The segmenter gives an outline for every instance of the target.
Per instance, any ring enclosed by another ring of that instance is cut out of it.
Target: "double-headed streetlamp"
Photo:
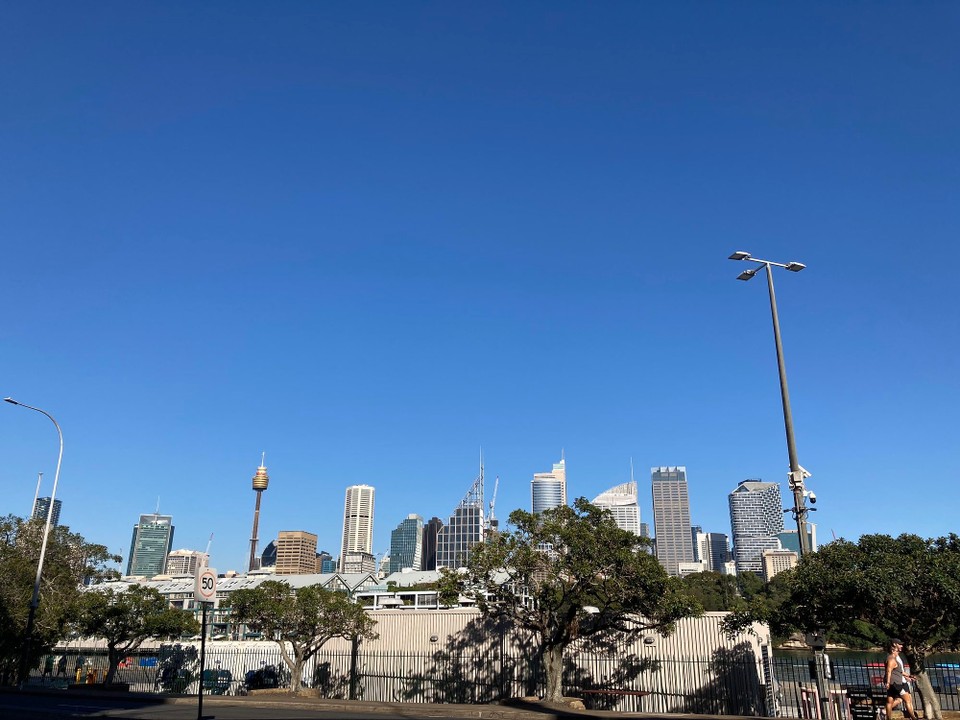
[[[59,452],[54,481],[43,532],[41,546],[33,592],[29,610],[19,676],[18,680],[21,686],[26,679],[36,613],[39,603],[40,586],[45,555],[61,466],[63,450],[63,436],[60,426],[52,416],[44,410],[19,402],[9,397],[3,399],[9,403],[39,412],[51,420],[56,428],[59,438]]]
[[[754,258],[746,251],[736,251],[728,258],[732,260],[760,263],[758,266],[744,271],[738,276],[738,280],[747,281],[751,279],[762,269],[766,271],[777,357],[785,428],[790,467],[789,477],[789,485],[794,497],[794,506],[791,510],[797,525],[800,555],[806,554],[812,550],[807,532],[807,519],[808,511],[805,501],[808,496],[812,503],[816,503],[816,495],[805,490],[804,479],[811,475],[798,463],[786,374],[772,272],[772,266],[780,267],[792,272],[798,272],[806,268],[804,264],[797,262],[780,263]]]

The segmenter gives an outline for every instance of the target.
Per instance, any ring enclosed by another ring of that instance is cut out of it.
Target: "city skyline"
[[[958,530],[948,504],[889,515],[883,503],[915,485],[932,497],[952,497],[960,460],[951,429],[960,394],[954,365],[960,349],[951,272],[960,260],[960,209],[955,201],[960,71],[953,5],[697,5],[671,3],[419,5],[226,5],[217,0],[202,6],[122,5],[97,14],[73,5],[11,4],[0,31],[5,104],[0,110],[5,278],[0,393],[49,412],[64,430],[60,523],[128,559],[131,523],[154,507],[176,519],[178,548],[209,549],[217,570],[244,570],[251,550],[252,474],[266,450],[271,482],[261,501],[258,551],[283,530],[313,531],[325,551],[339,553],[343,488],[364,483],[378,488],[373,555],[389,550],[391,530],[409,513],[447,520],[470,486],[482,445],[488,490],[500,477],[496,517],[530,507],[530,479],[565,453],[569,501],[629,482],[629,467],[687,466],[692,521],[707,531],[729,532],[727,493],[747,477],[785,485],[788,461],[768,297],[762,282],[738,283],[734,251],[807,266],[802,273],[779,272],[776,289],[799,463],[810,471],[820,543],[875,532],[939,536]],[[0,487],[7,512],[29,515],[38,472],[49,497],[57,461],[56,429],[42,415],[3,402],[0,407]],[[641,523],[654,517],[644,479],[639,491]],[[915,483],[918,460],[935,469]]]

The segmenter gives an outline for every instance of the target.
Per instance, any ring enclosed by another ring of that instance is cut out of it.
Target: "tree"
[[[916,535],[904,534],[896,538],[878,534],[862,536],[858,543],[839,540],[803,557],[796,568],[777,576],[785,591],[773,601],[755,604],[731,618],[731,627],[741,627],[753,620],[768,621],[775,634],[784,635],[797,631],[806,633],[825,629],[829,638],[841,635],[857,637],[869,642],[885,642],[894,637],[904,640],[908,660],[924,699],[925,716],[940,719],[942,714],[925,668],[926,659],[930,654],[960,648],[960,539],[955,535],[933,539],[924,539]]]
[[[252,629],[277,642],[283,659],[292,676],[291,693],[298,693],[301,687],[303,668],[308,660],[315,655],[326,642],[337,637],[349,639],[377,638],[373,628],[376,623],[361,606],[354,602],[345,593],[328,590],[316,585],[293,589],[286,582],[270,580],[252,588],[234,591],[230,598],[231,614],[236,622],[246,624]]]
[[[508,620],[533,633],[546,675],[546,702],[561,702],[564,649],[580,637],[599,641],[633,636],[649,629],[668,635],[680,618],[700,613],[700,607],[685,592],[679,579],[668,577],[659,562],[645,550],[648,541],[618,527],[610,514],[581,498],[572,507],[562,506],[536,515],[518,509],[509,515],[509,529],[495,534],[490,540],[471,549],[465,574],[446,572],[442,575],[443,597],[448,600],[460,593],[471,596],[485,615]]]
[[[157,590],[139,585],[132,585],[121,591],[111,588],[91,588],[83,592],[78,615],[73,624],[75,628],[81,635],[106,639],[108,651],[108,671],[103,683],[108,684],[112,682],[119,662],[131,651],[137,648],[147,639],[169,639],[196,634],[201,628],[191,612],[169,606],[167,599]]]
[[[120,558],[108,552],[105,546],[88,542],[80,535],[72,532],[64,525],[50,528],[41,579],[40,592],[28,665],[32,666],[64,636],[68,619],[74,615],[83,581],[118,577],[117,571],[107,567],[109,563],[119,562]],[[25,520],[12,515],[0,517],[0,683],[6,684],[14,679],[25,646],[27,617],[32,597],[45,523],[38,519]]]

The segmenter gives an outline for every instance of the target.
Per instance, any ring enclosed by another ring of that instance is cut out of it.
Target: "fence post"
[[[357,700],[358,683],[359,679],[358,674],[359,637],[359,636],[355,635],[351,637],[351,649],[349,687],[349,700]]]

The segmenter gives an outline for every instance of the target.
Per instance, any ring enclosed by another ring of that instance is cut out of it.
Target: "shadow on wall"
[[[331,662],[327,661],[321,663],[317,663],[314,669],[311,687],[319,690],[321,697],[332,698],[346,698],[349,694],[350,678],[348,673],[335,673],[331,671]]]
[[[697,689],[687,693],[669,712],[716,715],[720,714],[753,716],[764,715],[766,711],[755,655],[749,643],[744,642],[729,648],[718,649],[712,655],[707,670],[712,679]]]
[[[511,633],[509,623],[480,617],[470,621],[461,632],[447,638],[443,647],[430,655],[424,666],[407,668],[398,700],[413,700],[446,703],[482,704],[513,697],[520,688],[526,695],[535,695],[539,683],[539,663],[527,636]]]

